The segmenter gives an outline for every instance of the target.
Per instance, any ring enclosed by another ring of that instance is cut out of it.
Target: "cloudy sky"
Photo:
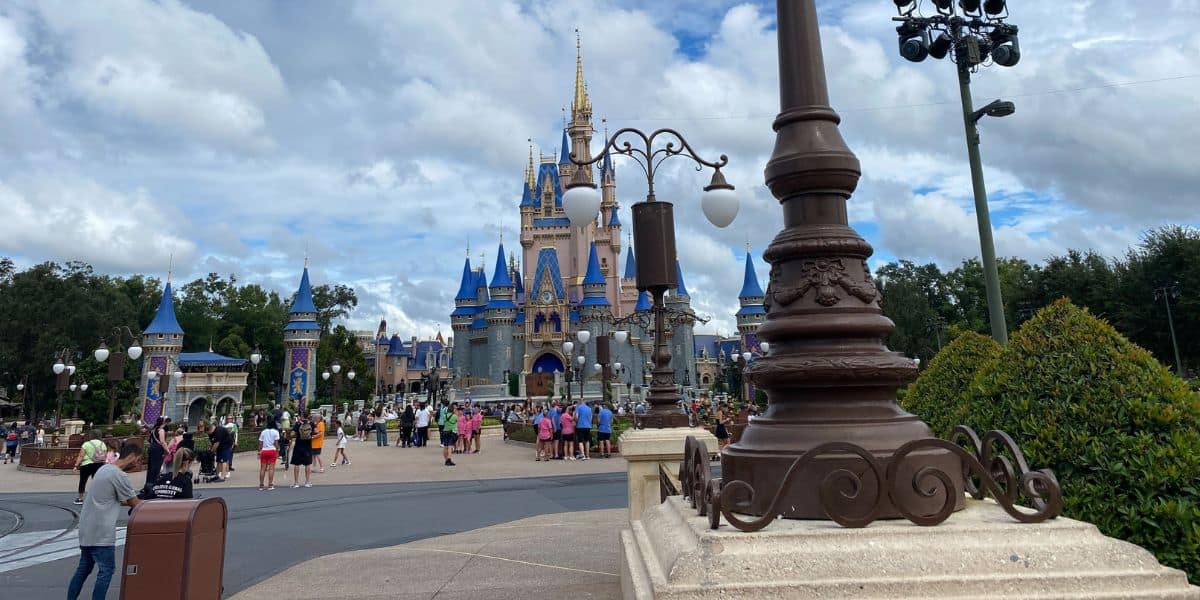
[[[497,238],[515,239],[527,137],[547,153],[556,148],[573,81],[575,28],[582,31],[585,69],[598,126],[677,127],[703,154],[729,154],[728,179],[739,188],[743,211],[724,231],[708,227],[696,205],[705,177],[683,167],[663,173],[658,197],[676,202],[681,260],[696,309],[714,318],[708,329],[731,332],[746,239],[757,257],[780,225],[780,213],[761,176],[774,139],[770,124],[778,108],[773,2],[533,0],[352,1],[10,0],[0,5],[0,250],[24,267],[45,260],[86,260],[103,272],[165,274],[172,253],[180,280],[218,271],[290,294],[307,251],[315,283],[342,282],[357,288],[361,302],[350,325],[370,329],[383,317],[402,335],[425,335],[447,326],[466,245],[494,260]],[[991,67],[977,75],[973,89],[979,105],[1000,96],[1017,102],[1016,115],[983,122],[983,151],[999,254],[1038,260],[1074,247],[1118,255],[1145,230],[1166,222],[1198,224],[1200,83],[1200,0],[1011,2],[1012,21],[1021,27],[1023,60],[1016,68]],[[954,70],[949,62],[907,63],[897,55],[891,0],[818,0],[832,101],[843,117],[842,131],[863,164],[864,178],[850,206],[853,223],[877,249],[872,265],[899,257],[951,266],[979,253]],[[628,207],[645,193],[633,165],[617,163],[618,195],[628,224]]]

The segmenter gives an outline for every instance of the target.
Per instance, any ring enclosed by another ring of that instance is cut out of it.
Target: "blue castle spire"
[[[621,225],[618,215],[618,208],[614,205],[611,211],[610,219],[608,225],[610,227],[620,227]]]
[[[624,279],[636,279],[636,275],[637,271],[635,258],[632,245],[627,250],[625,266]]]
[[[615,179],[615,174],[611,160],[610,152],[606,151],[600,165],[600,171],[602,179],[611,178]]]
[[[173,294],[170,282],[168,281],[164,288],[162,297],[154,318],[144,331],[143,334],[174,334],[183,335],[184,333],[176,318],[173,303]]]
[[[463,272],[460,287],[455,298],[457,300],[466,300],[473,299],[475,295],[474,277],[469,258],[467,258],[464,263]]]
[[[566,165],[571,164],[569,140],[567,131],[564,127],[562,135],[562,145],[560,153],[560,158],[559,165]]]
[[[504,249],[503,243],[500,243],[497,255],[497,259],[491,285],[492,288],[510,287],[514,287],[507,265],[505,262],[506,255]]]
[[[642,291],[635,306],[635,311],[647,311],[651,310],[653,306],[650,294],[646,291]]]
[[[588,267],[583,283],[585,285],[605,285],[606,281],[600,266],[595,241],[590,244]]]
[[[685,285],[680,264],[677,258],[676,265],[677,287],[675,291],[676,296],[683,297],[689,297],[690,295]]]
[[[764,295],[758,280],[756,274],[751,255],[747,251],[745,261],[745,267],[743,288],[739,294],[739,298],[748,298],[763,297]]]
[[[289,314],[308,313],[316,313],[317,311],[313,302],[313,298],[307,265],[304,268],[299,288]]]

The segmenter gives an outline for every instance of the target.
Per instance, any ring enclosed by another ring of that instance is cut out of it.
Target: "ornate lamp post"
[[[99,346],[93,353],[94,358],[101,363],[108,362],[109,367],[107,377],[109,383],[108,408],[105,421],[112,424],[115,408],[117,383],[125,378],[125,369],[126,357],[130,360],[137,360],[141,357],[143,350],[138,342],[139,336],[126,326],[120,326],[113,329],[108,339],[102,338]],[[130,341],[127,349],[123,349],[126,338]],[[113,348],[109,349],[109,343]]]
[[[257,396],[258,374],[258,366],[263,357],[257,346],[256,346],[250,357],[253,393],[252,406],[251,410],[253,411],[257,409]]]
[[[1160,299],[1165,303],[1166,310],[1171,340],[1173,347],[1177,373],[1179,377],[1184,378],[1185,374],[1177,341],[1175,331],[1171,309],[1171,301],[1179,299],[1180,293],[1177,283],[1155,288],[1154,295],[1156,301]]]
[[[1007,343],[1007,333],[979,147],[979,135],[977,124],[984,116],[1003,117],[1013,114],[1015,107],[1011,101],[996,100],[979,109],[974,107],[970,89],[970,76],[989,60],[1000,66],[1013,67],[1020,61],[1018,27],[1007,22],[1008,12],[1005,0],[932,0],[936,13],[930,16],[921,14],[917,0],[894,0],[900,15],[892,19],[898,21],[899,51],[903,58],[919,63],[929,56],[939,59],[950,58],[957,66],[963,117],[968,150],[992,336],[999,344]]]
[[[17,391],[21,392],[21,403],[22,411],[24,411],[26,422],[28,423],[33,420],[32,412],[29,407],[26,406],[26,391],[28,376],[23,376],[19,381],[16,386]]]
[[[75,384],[73,383],[69,385],[70,392],[73,392],[73,414],[72,419],[78,419],[78,408],[82,398],[82,394],[88,390],[89,386],[87,383]]]
[[[61,428],[61,419],[63,394],[70,387],[70,379],[76,371],[76,367],[73,361],[77,352],[73,348],[63,347],[55,355],[55,361],[52,366],[52,371],[56,377],[56,391],[57,395],[56,404],[55,429]]]
[[[687,417],[673,408],[676,401],[674,372],[671,366],[671,353],[665,338],[666,331],[664,297],[667,290],[676,287],[676,254],[672,203],[656,200],[653,180],[661,163],[671,157],[682,156],[691,160],[700,168],[709,167],[714,171],[701,202],[703,211],[710,222],[719,228],[729,225],[737,215],[738,203],[733,186],[727,183],[720,169],[729,162],[724,154],[715,162],[700,158],[683,137],[673,129],[659,129],[648,135],[634,128],[621,128],[607,139],[600,153],[593,158],[570,155],[571,162],[581,167],[596,163],[611,150],[634,159],[642,167],[648,186],[646,200],[632,205],[638,288],[650,292],[654,300],[655,344],[652,354],[653,368],[649,401],[651,406],[645,424],[655,427],[687,427]],[[573,226],[582,227],[595,221],[601,202],[601,195],[595,184],[589,181],[585,169],[579,168],[563,196],[563,206]],[[618,142],[624,136],[640,143],[636,148],[630,141]],[[663,135],[665,144],[656,148],[655,140]]]
[[[914,362],[886,348],[883,341],[895,325],[881,313],[878,292],[866,265],[873,248],[848,225],[846,205],[860,178],[859,161],[846,145],[837,128],[840,119],[829,105],[815,0],[791,0],[777,2],[781,111],[773,124],[777,135],[773,155],[766,167],[766,183],[782,206],[784,227],[763,255],[772,266],[765,302],[767,317],[756,336],[770,343],[772,353],[749,364],[744,374],[768,394],[768,407],[721,456],[723,479],[756,490],[750,499],[743,495],[731,508],[739,513],[767,514],[773,493],[778,489],[783,517],[827,519],[818,492],[829,475],[846,471],[862,473],[869,467],[860,455],[841,453],[817,456],[779,491],[794,460],[815,448],[831,442],[853,442],[887,465],[896,449],[911,441],[932,437],[928,426],[896,405],[896,389],[916,376]],[[932,466],[950,474],[963,472],[959,458],[946,451],[925,448],[908,456],[899,475],[910,480],[914,470]],[[940,505],[940,499],[918,498],[918,489],[904,488],[897,493],[923,512]],[[878,517],[899,517],[889,495],[875,509]],[[867,478],[859,498],[871,497],[882,483]],[[952,493],[961,507],[962,483],[957,476]]]

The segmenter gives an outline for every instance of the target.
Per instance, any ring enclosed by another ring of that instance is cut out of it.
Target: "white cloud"
[[[0,10],[0,118],[0,178],[25,204],[43,179],[74,189],[86,181],[122,199],[102,216],[195,245],[193,273],[230,272],[290,295],[306,252],[316,280],[354,284],[362,301],[351,322],[369,330],[384,316],[394,330],[425,335],[448,320],[466,241],[493,254],[500,233],[513,240],[528,137],[546,154],[559,145],[561,108],[570,103],[575,63],[575,26],[582,30],[585,71],[597,126],[677,127],[706,159],[728,154],[727,178],[738,188],[743,207],[733,226],[717,231],[702,218],[697,196],[708,178],[677,159],[666,164],[655,182],[659,198],[675,202],[680,255],[695,309],[715,317],[710,329],[731,331],[747,238],[758,257],[781,226],[780,207],[762,183],[774,140],[771,123],[778,109],[776,42],[771,3],[710,0],[598,3],[581,0],[397,2],[303,3],[284,18],[265,4],[118,0],[84,3],[23,1],[15,11]],[[1185,132],[1197,119],[1198,78],[1048,94],[1042,92],[1193,74],[1200,43],[1200,10],[1194,0],[1160,4],[1073,0],[1013,5],[1026,54],[1017,69],[986,68],[974,78],[975,98],[1013,97],[1018,113],[982,123],[984,159],[998,254],[1037,259],[1078,246],[1116,255],[1144,229],[1166,221],[1196,222],[1194,157],[1200,154],[1200,139]],[[851,221],[866,227],[879,254],[952,265],[979,252],[954,71],[946,62],[906,63],[896,55],[892,3],[818,1],[831,102],[843,114],[842,133],[862,162],[864,176],[849,206]],[[78,256],[113,269],[135,269],[136,260],[111,261],[105,243],[67,245],[24,232],[5,239],[5,251],[39,260]],[[618,159],[618,192],[624,224],[645,190],[638,167]],[[59,219],[65,239],[106,229]]]
[[[47,259],[60,261],[86,260],[102,271],[131,272],[135,271],[162,272],[167,268],[171,254],[183,265],[195,258],[196,244],[182,235],[187,229],[186,218],[165,206],[163,202],[139,190],[129,194],[107,188],[97,182],[61,174],[38,174],[0,182],[0,210],[6,217],[0,221],[0,238],[8,248],[19,251],[17,255],[33,262]]]
[[[66,95],[79,99],[106,117],[128,118],[161,131],[164,136],[179,134],[223,148],[256,152],[270,149],[274,143],[266,132],[266,108],[284,97],[283,78],[254,36],[232,30],[213,16],[190,9],[176,0],[110,0],[82,3],[50,0],[29,6],[66,60],[57,75]]]

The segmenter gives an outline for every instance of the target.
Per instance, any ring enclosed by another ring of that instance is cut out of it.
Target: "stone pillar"
[[[678,488],[677,474],[683,458],[685,441],[688,436],[693,436],[698,440],[704,442],[711,454],[717,452],[718,442],[714,435],[703,428],[679,427],[680,428],[628,429],[618,439],[620,455],[627,461],[627,475],[629,518],[631,523],[641,519],[643,512],[660,504],[659,466],[662,465]]]

